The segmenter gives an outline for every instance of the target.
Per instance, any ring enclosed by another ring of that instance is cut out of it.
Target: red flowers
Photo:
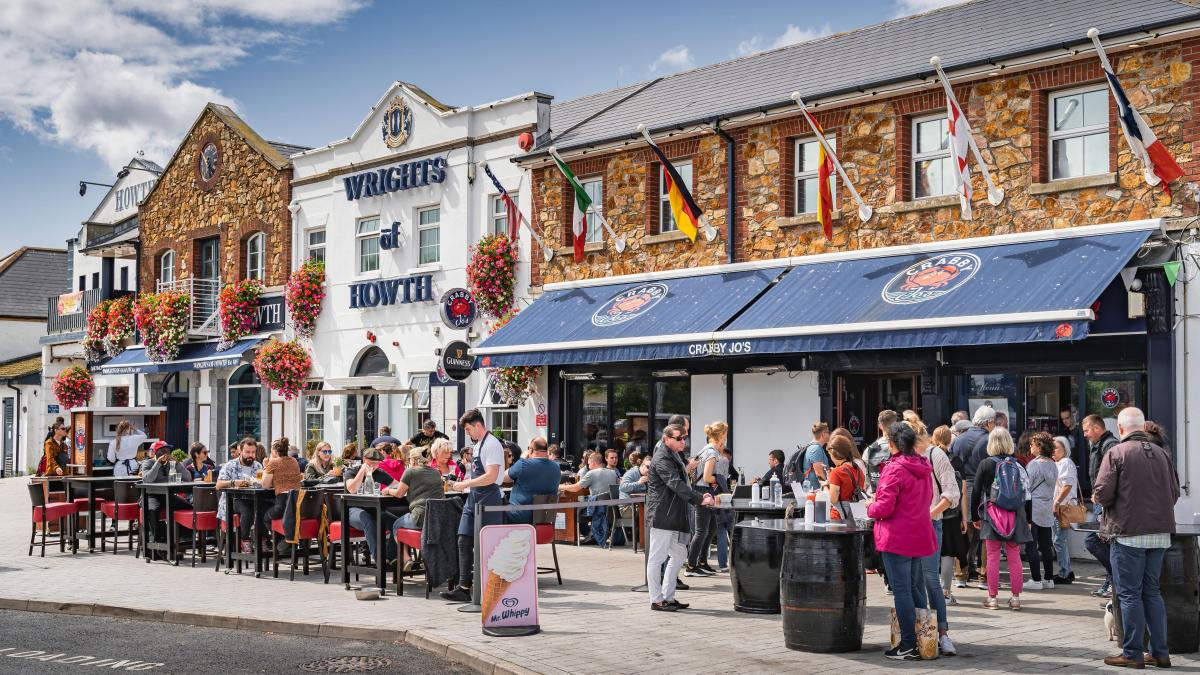
[[[536,380],[540,373],[541,368],[537,366],[505,366],[491,369],[494,380],[493,391],[503,399],[506,404],[514,406],[521,406],[536,390]],[[503,313],[491,330],[493,334],[508,323],[518,312],[514,307]]]
[[[56,378],[53,385],[54,394],[61,405],[68,409],[72,409],[86,405],[94,391],[94,382],[92,376],[88,370],[81,366],[72,366],[61,372]]]
[[[134,330],[134,319],[132,311],[132,296],[125,296],[109,302],[107,312],[107,332],[104,338],[104,345],[105,351],[109,357],[114,357],[124,350],[126,341],[132,338]]]
[[[231,347],[241,338],[252,333],[258,329],[257,304],[262,291],[262,284],[255,280],[244,280],[232,283],[223,287],[219,295],[219,315],[222,332],[222,337],[218,345],[218,351],[223,351]]]
[[[109,299],[98,303],[89,313],[86,333],[82,343],[86,360],[90,362],[99,361],[105,354],[105,342],[108,332],[109,309],[113,303]]]
[[[190,304],[190,296],[184,293],[172,291],[159,293],[146,293],[139,296],[132,306],[134,319],[150,359],[157,362],[169,361],[175,358],[187,332]]]
[[[304,339],[312,339],[316,329],[316,323],[321,311],[321,305],[325,295],[323,286],[325,279],[325,271],[323,261],[310,258],[290,275],[285,292],[286,303],[297,336]]]
[[[517,247],[503,234],[485,236],[479,243],[471,249],[471,259],[467,269],[469,288],[475,296],[479,308],[488,316],[501,317],[514,305],[514,288],[516,275]]]
[[[284,342],[273,338],[259,348],[254,363],[254,369],[261,381],[290,401],[301,394],[312,365],[311,357],[305,348],[296,340]]]

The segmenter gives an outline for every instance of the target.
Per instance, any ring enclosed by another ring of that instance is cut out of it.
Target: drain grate
[[[316,661],[301,665],[300,669],[307,672],[323,672],[340,673],[363,672],[371,671],[386,667],[391,664],[390,660],[385,658],[372,656],[343,656]]]

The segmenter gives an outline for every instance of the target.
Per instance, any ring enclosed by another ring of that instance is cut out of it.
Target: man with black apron
[[[474,518],[476,505],[493,506],[502,506],[501,480],[504,469],[504,448],[500,440],[488,431],[482,415],[477,409],[470,409],[460,418],[460,425],[475,444],[469,479],[465,481],[450,482],[451,491],[470,490],[458,528],[459,578],[457,588],[439,594],[446,600],[463,603],[471,603],[474,565]],[[503,524],[502,512],[484,513],[482,526]]]

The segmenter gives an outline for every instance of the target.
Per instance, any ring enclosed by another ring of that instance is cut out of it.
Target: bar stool
[[[48,524],[52,521],[57,521],[59,529],[59,536],[60,552],[65,552],[66,546],[65,536],[67,528],[71,528],[73,548],[78,507],[74,502],[48,502],[46,496],[43,485],[36,483],[27,485],[32,505],[32,520],[31,535],[28,555],[32,556],[39,524],[42,531],[40,557],[45,557],[45,548],[48,535]]]
[[[134,481],[119,480],[114,482],[112,501],[105,500],[100,504],[101,518],[101,528],[100,535],[102,552],[106,552],[106,542],[109,535],[107,524],[108,520],[112,520],[113,526],[111,534],[114,540],[114,556],[119,550],[119,521],[128,521],[128,550],[135,550],[133,545],[134,535],[138,534],[139,539],[135,557],[140,557],[141,547],[140,535],[138,526],[141,520],[141,510]]]
[[[207,549],[206,536],[208,532],[217,533],[218,525],[216,516],[218,496],[214,487],[197,487],[193,489],[192,511],[173,511],[173,522],[172,526],[176,528],[175,540],[180,540],[177,533],[180,526],[192,531],[191,562],[192,567],[196,567],[196,549],[200,549],[202,565],[207,563]],[[216,537],[219,542],[221,537]]]

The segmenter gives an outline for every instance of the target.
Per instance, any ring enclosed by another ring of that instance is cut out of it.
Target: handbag
[[[1070,528],[1072,524],[1085,522],[1086,516],[1086,507],[1081,503],[1074,504],[1060,504],[1057,516],[1060,529],[1066,529]],[[1076,494],[1079,502],[1083,501],[1080,489],[1077,483],[1076,488]]]
[[[929,610],[917,609],[914,628],[917,635],[917,650],[923,660],[932,660],[938,658],[939,653],[938,638],[938,631],[936,621]],[[896,611],[893,607],[890,611],[889,629],[891,646],[896,648],[901,642],[900,629]]]

